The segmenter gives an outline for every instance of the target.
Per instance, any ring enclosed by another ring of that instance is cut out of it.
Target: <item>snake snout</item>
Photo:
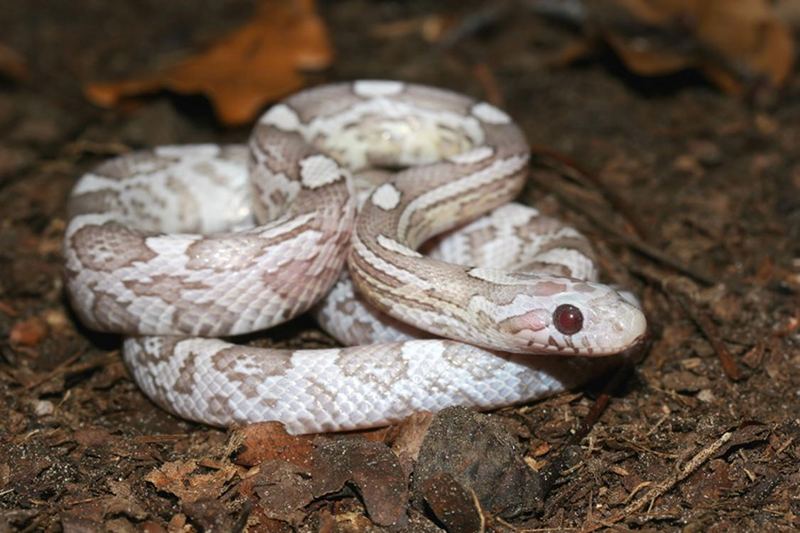
[[[647,331],[647,320],[641,309],[626,298],[618,295],[615,299],[609,296],[602,304],[596,302],[593,307],[592,320],[593,324],[592,331],[594,338],[593,345],[595,346],[594,353],[600,355],[620,353],[639,343]]]

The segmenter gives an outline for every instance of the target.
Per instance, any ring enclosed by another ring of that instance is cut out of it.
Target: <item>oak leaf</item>
[[[227,125],[240,125],[252,120],[264,105],[300,89],[305,83],[301,70],[323,69],[329,65],[333,55],[326,27],[316,12],[314,0],[264,0],[251,20],[204,51],[169,68],[138,78],[109,83],[90,83],[85,88],[86,96],[97,105],[111,107],[128,97],[168,90],[183,94],[203,93],[209,98],[220,120]]]

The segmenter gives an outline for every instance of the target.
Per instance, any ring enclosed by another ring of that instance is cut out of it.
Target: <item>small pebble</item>
[[[40,400],[35,403],[34,410],[35,414],[40,417],[52,415],[55,410],[55,406],[51,401],[45,400]]]
[[[703,389],[696,396],[699,401],[706,403],[712,403],[716,401],[716,397],[710,389]]]

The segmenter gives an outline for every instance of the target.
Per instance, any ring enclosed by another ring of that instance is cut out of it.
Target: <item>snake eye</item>
[[[581,331],[583,324],[583,316],[580,310],[575,306],[568,304],[562,304],[557,307],[553,313],[553,323],[558,331],[565,335],[571,335]]]

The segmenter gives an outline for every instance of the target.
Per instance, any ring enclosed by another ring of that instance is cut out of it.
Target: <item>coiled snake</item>
[[[80,178],[71,195],[64,245],[66,289],[79,318],[91,328],[125,335],[124,358],[140,388],[156,403],[183,417],[215,425],[278,419],[293,433],[354,429],[390,423],[418,410],[437,410],[456,403],[486,409],[541,397],[582,382],[610,355],[633,347],[645,333],[646,320],[633,298],[597,282],[591,247],[580,233],[527,207],[509,203],[525,183],[529,151],[523,134],[504,111],[445,90],[392,81],[364,81],[314,87],[273,106],[256,124],[248,147],[207,145],[169,146],[118,157]],[[349,348],[292,351],[241,346],[216,337],[247,333],[279,324],[313,307],[320,323]],[[416,250],[425,243],[429,256]]]

